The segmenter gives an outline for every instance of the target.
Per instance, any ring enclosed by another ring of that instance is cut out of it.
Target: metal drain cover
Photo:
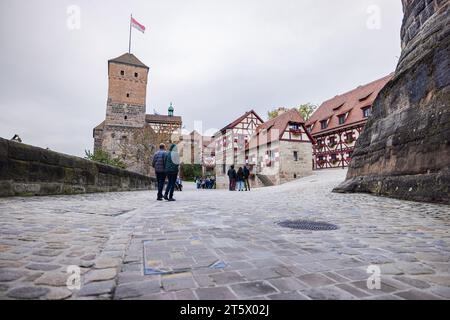
[[[323,231],[328,231],[340,229],[337,225],[332,224],[323,222],[319,222],[302,220],[287,220],[285,221],[279,222],[278,225],[282,227],[294,229],[299,230]]]

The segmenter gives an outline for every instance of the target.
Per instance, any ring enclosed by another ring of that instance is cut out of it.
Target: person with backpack
[[[179,171],[180,159],[177,147],[175,144],[172,144],[166,156],[165,166],[165,170],[168,178],[168,184],[165,192],[164,199],[168,201],[177,201],[173,198],[175,186]]]
[[[163,199],[163,191],[165,183],[166,177],[166,171],[165,167],[166,161],[166,153],[165,148],[166,148],[164,144],[160,144],[159,151],[155,154],[153,158],[152,165],[155,170],[157,181],[158,188],[157,201],[162,201]]]

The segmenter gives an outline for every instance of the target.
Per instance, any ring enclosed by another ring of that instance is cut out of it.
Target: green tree
[[[181,177],[186,181],[193,181],[197,177],[201,177],[202,175],[202,165],[198,164],[182,164],[180,168]]]
[[[296,107],[306,122],[307,121],[308,121],[317,108],[317,105],[315,105],[311,103],[305,103],[307,104],[303,104],[298,107]],[[291,109],[287,108],[278,108],[267,112],[269,113],[268,114],[269,119],[273,119],[277,117],[280,113],[280,111],[288,111]]]
[[[120,159],[116,158],[111,158],[109,154],[103,150],[99,150],[94,153],[93,153],[89,150],[85,150],[85,159],[101,163],[115,167],[122,169],[126,168],[125,162],[124,164]]]
[[[305,103],[307,104],[300,105],[298,108],[299,111],[305,121],[308,121],[316,110],[318,106],[314,104],[310,103]]]

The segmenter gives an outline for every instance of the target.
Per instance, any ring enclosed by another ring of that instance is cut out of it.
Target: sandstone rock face
[[[374,104],[374,112],[357,144],[346,181],[334,192],[364,192],[417,201],[450,203],[450,33],[449,0],[402,0],[405,14],[402,29],[402,54],[394,77],[380,93]]]

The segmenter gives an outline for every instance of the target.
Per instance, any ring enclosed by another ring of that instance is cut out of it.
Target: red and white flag
[[[136,20],[132,17],[131,18],[131,26],[140,31],[144,34],[146,29],[145,26],[141,24]]]

